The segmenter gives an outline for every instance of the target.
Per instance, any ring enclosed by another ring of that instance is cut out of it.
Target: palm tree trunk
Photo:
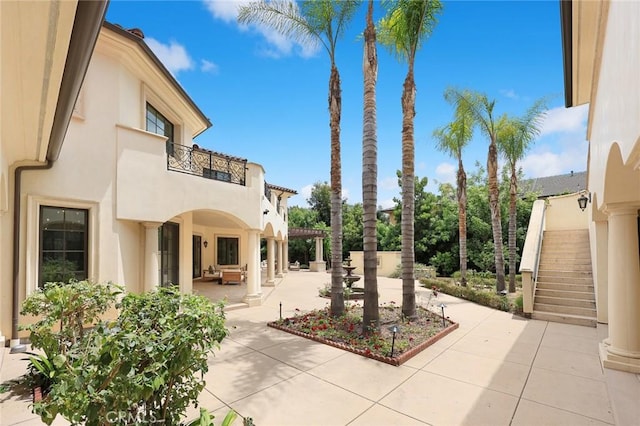
[[[363,170],[362,174],[363,196],[363,228],[364,284],[363,330],[365,334],[378,329],[379,323],[377,274],[377,219],[376,215],[377,203],[377,143],[376,102],[377,60],[376,37],[375,28],[373,22],[373,0],[369,0],[367,16],[367,23],[364,35],[364,55],[363,62],[364,84],[363,148]]]
[[[461,155],[458,158],[459,163],[457,175],[457,191],[459,215],[459,251],[461,279],[461,285],[466,287],[467,283],[466,275],[467,269],[467,248],[466,239],[467,235],[466,212],[466,205],[467,201],[466,190],[466,174],[463,165]]]
[[[337,67],[332,63],[329,85],[329,100],[331,143],[331,168],[330,172],[331,188],[331,264],[331,316],[339,316],[343,314],[345,308],[343,291],[342,248],[342,201],[340,135],[341,105],[341,96],[340,77]]]
[[[402,239],[401,255],[402,273],[402,312],[405,317],[413,319],[416,315],[415,282],[414,267],[415,259],[414,250],[414,218],[415,188],[414,165],[415,158],[414,129],[415,105],[416,90],[413,71],[413,61],[410,60],[408,72],[403,87],[403,91],[401,100],[403,116],[402,139],[402,207],[401,227]]]
[[[509,221],[509,233],[508,237],[509,253],[509,292],[513,294],[516,290],[515,286],[516,264],[516,226],[517,212],[516,208],[517,186],[517,175],[514,162],[511,167],[510,192]]]
[[[497,288],[497,292],[501,292],[505,290],[504,255],[502,249],[503,245],[502,238],[501,215],[499,201],[499,191],[497,173],[498,166],[497,157],[497,149],[494,135],[492,135],[489,147],[487,166],[488,176],[489,198],[489,204],[491,215],[494,245],[494,253],[496,272]]]

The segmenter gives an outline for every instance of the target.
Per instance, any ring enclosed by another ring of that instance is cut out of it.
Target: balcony
[[[201,177],[246,186],[246,176],[247,160],[222,154],[207,150],[202,149],[196,146],[190,147],[175,143],[167,143],[167,169],[173,171],[184,173]]]

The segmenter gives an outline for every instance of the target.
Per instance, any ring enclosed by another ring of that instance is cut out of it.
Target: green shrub
[[[51,353],[46,355],[56,369],[49,391],[42,401],[34,404],[34,410],[46,424],[51,424],[58,413],[73,424],[99,425],[116,424],[123,425],[156,423],[178,425],[188,406],[195,403],[205,384],[203,377],[208,370],[207,357],[212,348],[217,347],[226,335],[222,305],[214,305],[204,297],[180,294],[177,288],[160,288],[155,292],[140,294],[127,294],[117,306],[120,310],[118,318],[112,321],[101,321],[98,317],[114,300],[113,286],[82,282],[66,285],[47,286],[44,291],[30,296],[23,305],[23,312],[31,313],[38,307],[42,308],[43,319],[29,327],[35,348],[48,349]],[[57,323],[62,326],[59,332],[52,331]],[[88,330],[82,326],[91,323],[94,327]]]
[[[414,275],[416,279],[429,278],[436,278],[436,271],[434,267],[425,265],[420,263],[414,263]],[[402,265],[398,264],[393,272],[389,276],[389,278],[401,278]]]
[[[514,311],[514,309],[506,296],[499,295],[492,291],[479,290],[469,286],[465,287],[456,284],[452,281],[448,282],[443,280],[427,279],[422,279],[421,284],[423,287],[430,288],[436,287],[441,292],[486,306],[508,312]]]

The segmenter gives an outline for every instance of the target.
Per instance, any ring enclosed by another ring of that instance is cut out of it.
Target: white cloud
[[[386,209],[391,208],[395,206],[395,203],[393,199],[391,197],[390,199],[386,199],[379,201],[379,206],[380,206],[384,209]]]
[[[219,69],[218,65],[212,62],[202,58],[201,63],[200,70],[203,72],[209,72],[213,74],[217,74],[219,70]]]
[[[204,0],[204,4],[213,16],[214,18],[222,20],[226,22],[235,22],[237,18],[238,12],[238,6],[243,5],[250,3],[250,1],[242,0]]]
[[[516,100],[520,98],[520,96],[512,89],[501,89],[499,92],[504,96],[508,98]]]
[[[308,184],[301,188],[299,192],[299,196],[300,194],[305,200],[311,197],[311,195],[314,185],[312,184]]]
[[[189,70],[193,68],[193,63],[184,46],[174,41],[170,41],[169,44],[164,44],[152,38],[148,37],[145,38],[145,42],[170,72],[175,75],[179,72],[185,70]]]
[[[547,111],[542,123],[541,128],[540,136],[543,136],[555,133],[580,132],[582,133],[581,137],[584,138],[586,135],[586,123],[588,115],[588,104],[571,108],[559,107],[553,108]]]
[[[260,55],[274,58],[278,58],[290,55],[294,53],[304,58],[308,58],[317,54],[321,47],[316,43],[310,43],[302,44],[283,36],[276,31],[266,26],[259,24],[252,24],[248,26],[237,24],[240,30],[245,31],[250,28],[262,36],[267,41],[267,47],[262,47],[259,51]],[[237,19],[239,6],[249,4],[251,1],[244,0],[204,0],[205,5],[214,18],[229,23],[236,23]]]
[[[398,178],[395,176],[391,177],[387,177],[380,180],[379,180],[378,184],[381,189],[388,190],[397,190],[398,188]]]
[[[346,188],[343,187],[342,190],[342,199],[346,199],[349,200],[350,191]]]
[[[588,141],[576,142],[577,138],[573,138],[570,142],[565,141],[558,144],[560,148],[559,152],[553,152],[550,148],[546,146],[536,150],[525,157],[520,163],[524,173],[527,178],[541,177],[567,173],[571,171],[582,171],[586,170],[588,146]]]
[[[456,168],[453,164],[444,162],[438,165],[435,170],[437,177],[438,182],[443,183],[452,183],[452,184],[456,182]]]

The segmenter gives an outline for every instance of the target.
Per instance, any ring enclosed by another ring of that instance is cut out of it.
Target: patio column
[[[289,261],[288,252],[288,239],[283,241],[283,272],[286,273],[288,272]]]
[[[323,259],[323,238],[319,237],[315,237],[315,244],[316,248],[315,253],[315,261],[320,263]]]
[[[143,225],[145,229],[144,265],[144,291],[151,291],[157,288],[160,282],[160,268],[158,246],[158,231],[162,223],[158,222],[144,222]]]
[[[601,357],[604,367],[636,373],[640,373],[640,310],[640,260],[638,234],[638,207],[625,205],[621,206],[606,206],[608,217],[608,324],[609,336],[601,346]]]
[[[276,277],[278,278],[282,278],[283,276],[283,242],[284,241],[281,240],[277,241],[277,260]]]
[[[315,261],[310,262],[310,270],[314,272],[321,272],[326,271],[326,264],[323,260],[323,237],[315,237],[316,248],[315,251]]]
[[[259,231],[255,230],[249,230],[247,233],[248,242],[247,240],[247,277],[246,275],[247,292],[243,300],[246,303],[250,306],[257,306],[261,304],[261,298],[262,296],[260,279],[260,238]]]
[[[269,286],[273,286],[275,281],[274,275],[275,265],[275,241],[274,237],[267,237],[267,281],[265,285]]]

